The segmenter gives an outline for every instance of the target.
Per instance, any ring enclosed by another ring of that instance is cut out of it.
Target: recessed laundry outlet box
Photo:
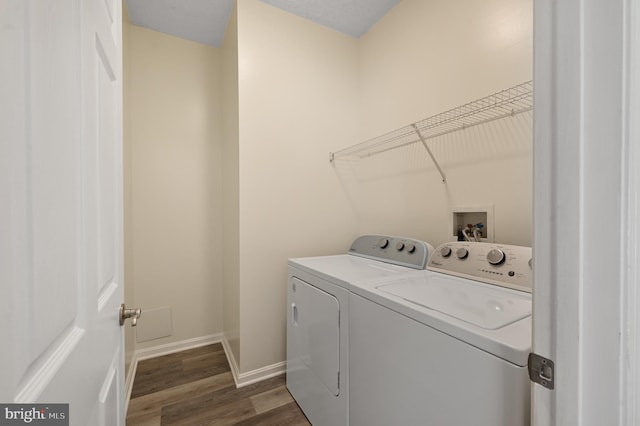
[[[493,213],[494,209],[494,205],[483,205],[481,206],[457,206],[451,208],[449,229],[451,230],[451,239],[456,240],[465,239],[465,232],[473,241],[475,236],[481,242],[494,242],[494,217]]]

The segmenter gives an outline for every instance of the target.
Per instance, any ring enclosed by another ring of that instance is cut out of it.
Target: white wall
[[[238,3],[239,120],[240,337],[240,371],[245,372],[283,361],[285,357],[286,291],[286,262],[289,257],[345,252],[356,231],[356,222],[342,187],[329,162],[328,154],[332,145],[347,145],[356,138],[357,64],[357,41],[353,39],[255,0],[243,0]]]
[[[532,0],[491,0],[480,2],[460,0],[403,0],[359,41],[360,91],[360,140],[371,138],[495,92],[532,79]],[[531,112],[510,119],[503,120],[428,141],[447,177],[445,185],[423,147],[419,144],[352,163],[337,162],[336,171],[347,188],[358,215],[361,233],[373,232],[405,235],[424,239],[436,245],[451,239],[448,226],[451,206],[494,205],[496,242],[531,246],[532,196],[532,151]]]
[[[155,322],[151,310],[170,306],[172,323],[169,328],[170,336],[137,344],[141,348],[210,335],[222,332],[222,248],[220,244],[222,233],[221,184],[221,53],[217,49],[131,25],[128,38],[129,78],[128,90],[129,128],[125,139],[131,158],[131,169],[129,206],[131,217],[131,250],[127,258],[128,268],[127,286],[133,286],[135,304],[145,310],[138,326],[138,338],[145,327],[148,335],[157,332],[162,321]]]

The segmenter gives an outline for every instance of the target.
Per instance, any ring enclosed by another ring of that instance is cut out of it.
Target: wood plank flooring
[[[264,425],[293,426],[310,424],[287,390],[285,384],[285,376],[282,375],[236,389],[221,343],[141,361],[137,368],[127,415],[127,426],[188,425]]]

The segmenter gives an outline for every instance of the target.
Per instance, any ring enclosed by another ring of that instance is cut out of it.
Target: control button
[[[389,240],[386,238],[381,238],[378,242],[378,246],[383,249],[389,246]]]
[[[511,277],[515,276],[515,272],[514,271],[510,271],[509,270],[508,275]]]
[[[533,269],[533,259],[531,259],[533,258],[529,259],[528,264],[531,270]]]
[[[416,246],[414,244],[410,243],[411,244],[408,244],[406,248],[408,253],[414,253],[416,250]]]
[[[403,242],[398,242],[396,245],[396,249],[397,251],[401,251],[403,250],[405,246]]]
[[[498,265],[504,263],[505,259],[505,255],[503,251],[499,249],[493,249],[488,252],[488,253],[486,257],[488,262],[493,265]]]
[[[468,251],[466,248],[462,247],[463,248],[459,248],[456,252],[456,255],[458,259],[466,259],[468,256]]]
[[[452,253],[452,251],[450,247],[446,246],[441,248],[441,255],[446,258],[447,257],[449,257]]]

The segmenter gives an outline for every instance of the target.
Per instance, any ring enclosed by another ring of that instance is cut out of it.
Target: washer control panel
[[[425,269],[429,256],[433,250],[432,246],[426,242],[409,238],[378,235],[364,235],[357,238],[352,244],[348,252],[348,254],[369,258],[385,262],[417,269]]]
[[[469,242],[449,242],[441,245],[434,251],[429,260],[427,269],[439,272],[528,292],[532,291],[533,264],[532,259],[532,248],[526,247],[491,243]]]

